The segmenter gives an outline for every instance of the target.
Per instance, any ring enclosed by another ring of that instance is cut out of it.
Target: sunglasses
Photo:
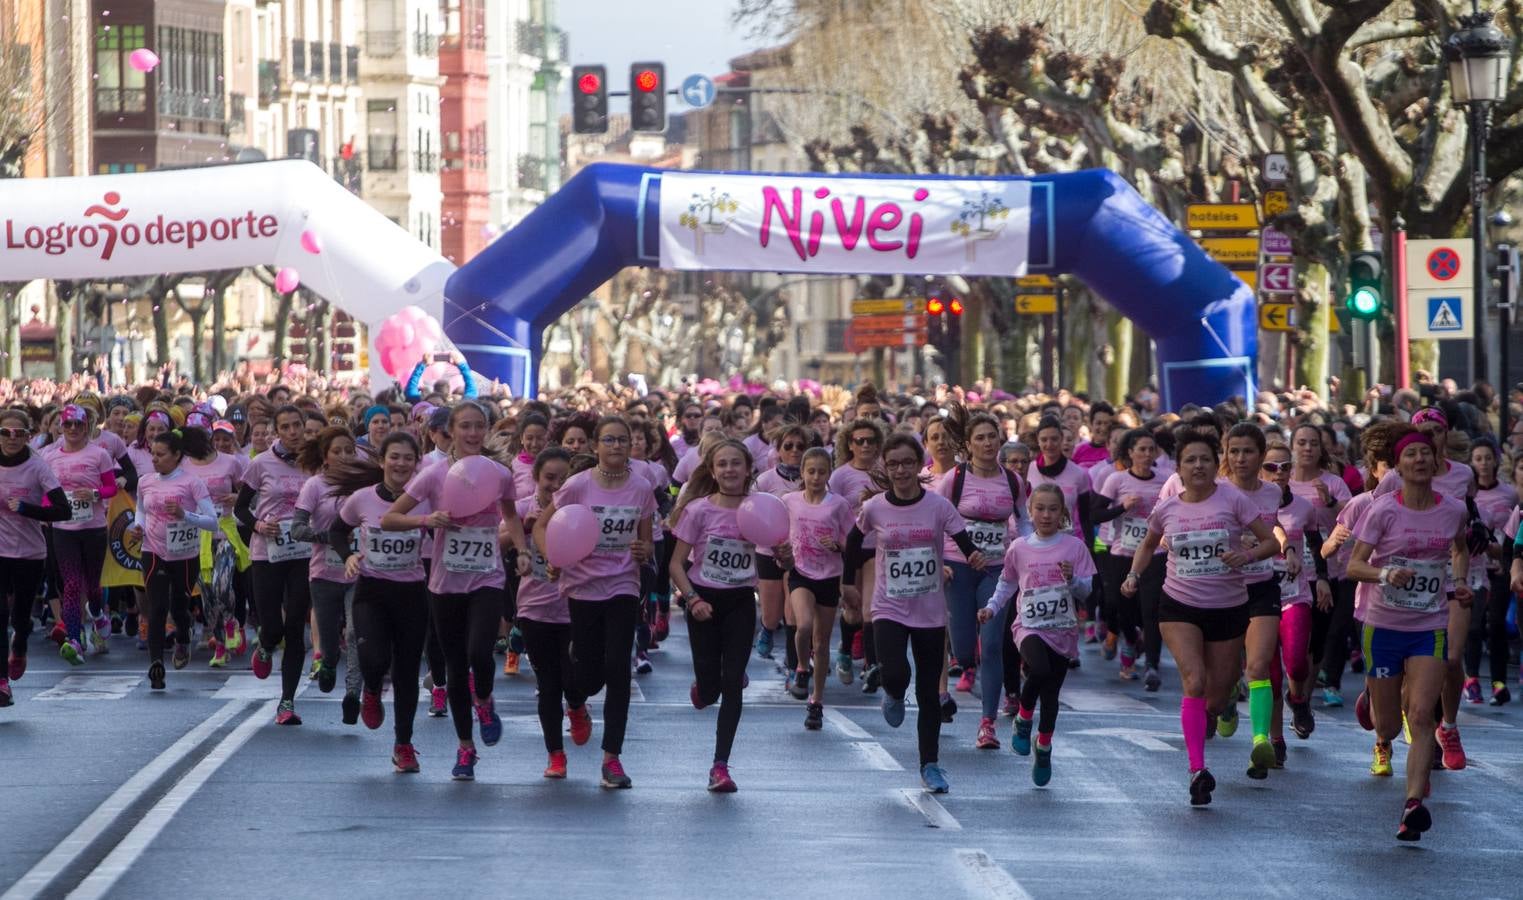
[[[785,442],[782,446],[782,450],[787,451],[802,450],[806,448],[804,444],[793,442]]]
[[[861,437],[852,439],[852,444],[856,446],[866,447],[875,445],[879,443],[879,439],[876,437]]]
[[[24,439],[30,435],[29,429],[23,428],[0,427],[0,438],[7,439]]]
[[[1273,474],[1278,474],[1290,471],[1292,467],[1292,463],[1288,462],[1264,462],[1262,466],[1263,471]]]
[[[65,420],[60,423],[62,428],[78,427],[83,429],[86,425],[85,421],[76,420]]]

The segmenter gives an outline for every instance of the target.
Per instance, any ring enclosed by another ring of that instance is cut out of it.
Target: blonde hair
[[[670,516],[670,525],[675,526],[686,506],[697,499],[708,497],[720,490],[712,469],[713,461],[719,451],[728,448],[737,449],[742,455],[749,473],[753,466],[753,460],[749,451],[742,442],[733,438],[720,436],[720,439],[705,447],[707,438],[699,443],[702,461],[684,487],[677,503]],[[749,489],[750,477],[748,473],[747,488]]]

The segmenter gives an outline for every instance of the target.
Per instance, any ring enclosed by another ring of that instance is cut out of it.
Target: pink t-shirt
[[[518,514],[523,522],[531,553],[531,565],[529,574],[520,579],[516,600],[518,617],[537,622],[551,624],[568,624],[570,620],[567,600],[561,594],[555,583],[548,581],[547,563],[532,537],[533,524],[542,509],[534,493],[516,502]]]
[[[1148,519],[1149,532],[1164,537],[1169,543],[1164,589],[1168,596],[1181,604],[1206,609],[1224,609],[1236,607],[1246,602],[1246,582],[1242,570],[1229,568],[1219,558],[1231,550],[1242,546],[1242,537],[1259,516],[1259,509],[1240,491],[1218,485],[1211,496],[1199,502],[1187,502],[1182,495],[1160,501]]]
[[[1082,540],[1084,535],[1079,516],[1079,497],[1090,489],[1088,473],[1083,469],[1069,461],[1057,475],[1051,477],[1041,474],[1040,469],[1041,457],[1037,456],[1029,464],[1027,476],[1027,495],[1038,486],[1048,483],[1057,484],[1065,497],[1073,533]]]
[[[1087,470],[1095,466],[1109,461],[1109,455],[1107,446],[1086,441],[1078,445],[1074,448],[1071,461],[1081,468]]]
[[[423,561],[430,549],[422,529],[388,532],[381,529],[381,520],[393,502],[380,496],[377,485],[372,485],[344,498],[339,508],[339,515],[345,523],[359,529],[357,533],[360,551],[359,573],[361,577],[399,583],[419,583],[426,577]],[[427,501],[419,501],[410,514],[424,516],[433,510]]]
[[[669,489],[670,477],[663,465],[651,461],[631,458],[628,462],[629,468],[647,481],[653,494]],[[664,534],[662,520],[657,503],[657,511],[652,516],[652,541],[662,540]],[[529,497],[533,495],[534,491],[530,491]]]
[[[185,511],[195,513],[201,500],[211,501],[204,482],[186,473],[182,467],[168,477],[154,471],[142,476],[138,484],[139,491],[137,517],[142,529],[144,547],[155,556],[167,560],[182,560],[199,556],[201,544],[200,529],[184,520],[171,520],[165,511],[168,502],[174,501]]]
[[[1306,544],[1306,532],[1315,519],[1315,511],[1312,504],[1300,496],[1292,496],[1292,502],[1278,509],[1277,524],[1285,531],[1290,552],[1300,554],[1301,568],[1296,578],[1289,578],[1286,561],[1288,553],[1279,554],[1273,561],[1274,571],[1279,580],[1282,609],[1293,604],[1310,604],[1313,599],[1312,585],[1315,581],[1315,561],[1312,554],[1317,551]]]
[[[1325,486],[1329,494],[1340,504],[1345,504],[1353,498],[1344,480],[1324,471],[1314,480],[1302,481],[1290,480],[1289,485],[1293,494],[1307,501],[1312,508],[1313,516],[1309,527],[1319,531],[1325,539],[1330,534],[1338,518],[1337,513],[1322,502],[1317,487],[1319,483]],[[1346,576],[1347,555],[1339,554],[1328,560],[1330,578],[1340,579]]]
[[[689,480],[701,461],[698,447],[694,446],[682,454],[671,476],[673,481],[679,484],[685,484]]]
[[[835,468],[827,482],[829,492],[837,495],[847,502],[854,519],[859,515],[864,503],[864,493],[872,488],[872,471],[858,469],[848,463]],[[866,532],[863,544],[864,549],[873,549],[876,544],[876,536]]]
[[[783,500],[788,509],[790,518],[790,542],[794,559],[794,570],[804,577],[815,580],[839,579],[843,570],[842,552],[854,521],[849,504],[837,494],[827,492],[819,504],[810,503],[802,490],[784,495]],[[828,550],[820,543],[827,538],[834,542],[838,550]]]
[[[37,560],[46,558],[46,545],[41,522],[12,512],[4,501],[12,498],[38,506],[49,492],[60,486],[58,478],[36,450],[29,450],[25,460],[14,466],[0,466],[0,558]],[[30,602],[29,598],[12,602]]]
[[[126,443],[119,435],[112,431],[102,430],[91,443],[106,450],[113,460],[118,460],[127,453],[128,448]],[[152,467],[146,469],[138,468],[139,476],[153,472]],[[137,466],[137,460],[132,460],[135,467]]]
[[[76,452],[67,452],[64,441],[56,441],[41,450],[40,455],[52,470],[70,500],[71,519],[51,524],[53,528],[65,531],[76,531],[106,527],[105,512],[107,500],[82,501],[73,499],[73,492],[81,489],[99,491],[103,483],[103,476],[114,474],[117,467],[115,461],[105,449],[95,444],[88,444]]]
[[[1506,526],[1504,530],[1504,534],[1513,537],[1515,545],[1523,542],[1520,538],[1520,534],[1523,534],[1523,507],[1513,509],[1509,517]]]
[[[1482,520],[1493,532],[1498,542],[1516,533],[1507,531],[1506,526],[1518,503],[1518,495],[1513,486],[1500,482],[1492,488],[1478,490],[1475,499]],[[1500,561],[1487,559],[1487,568],[1494,572],[1500,570]]]
[[[919,499],[907,505],[890,502],[891,494],[879,494],[865,501],[856,524],[863,533],[876,539],[874,592],[872,603],[873,615],[911,628],[932,628],[945,626],[947,614],[942,568],[944,539],[965,530],[964,520],[946,497],[931,491],[924,491]]]
[[[1439,494],[1436,503],[1426,510],[1415,511],[1402,503],[1400,492],[1377,497],[1358,523],[1354,536],[1360,542],[1374,546],[1369,562],[1377,568],[1396,566],[1413,569],[1418,575],[1409,586],[1370,585],[1374,590],[1363,619],[1368,625],[1396,631],[1419,632],[1447,628],[1449,594],[1454,588],[1450,567],[1452,543],[1468,522],[1468,511],[1461,500]]]
[[[505,588],[506,578],[498,532],[503,519],[502,503],[515,503],[513,475],[507,467],[491,460],[497,483],[494,491],[489,480],[483,487],[492,497],[482,510],[468,517],[456,518],[450,527],[434,529],[428,590],[437,595],[465,594],[485,588]],[[415,475],[405,492],[415,500],[428,502],[431,509],[441,509],[443,488],[452,464],[442,461]]]
[[[249,464],[248,460],[236,455],[218,453],[212,459],[205,463],[187,457],[182,465],[186,472],[200,480],[206,485],[219,517],[230,515],[241,483]],[[232,499],[224,501],[223,498],[230,495]]]
[[[1016,512],[1019,506],[1017,497],[1026,493],[1018,476],[1014,476],[1016,496],[1011,495],[1010,479],[1002,468],[993,477],[976,475],[970,467],[964,474],[962,494],[956,508],[965,521],[968,533],[987,559],[987,568],[994,567],[1018,532],[1019,524]],[[951,501],[954,491],[957,468],[945,472],[933,489]],[[966,564],[966,557],[948,536],[943,545],[944,560]]]
[[[1244,491],[1225,478],[1218,481],[1219,487],[1237,491],[1244,494],[1254,505],[1259,513],[1259,519],[1272,531],[1278,523],[1280,504],[1283,498],[1283,490],[1279,485],[1269,481],[1261,480],[1257,489],[1252,491]],[[1247,584],[1257,584],[1274,578],[1273,558],[1249,564],[1240,569]],[[1244,533],[1242,546],[1249,549],[1258,542],[1250,534]]]
[[[533,497],[536,492],[536,488],[533,473],[535,459],[531,456],[520,455],[512,459],[509,468],[513,471],[515,494],[518,498]]]
[[[578,504],[588,506],[599,521],[599,539],[592,554],[561,572],[558,584],[561,594],[571,600],[604,601],[620,596],[640,596],[639,564],[631,556],[629,547],[638,537],[638,522],[655,514],[656,505],[649,483],[633,471],[614,488],[606,489],[599,485],[595,468],[570,477],[552,499],[557,508]]]
[[[140,447],[136,445],[126,447],[126,454],[140,477],[154,471],[152,463],[152,453],[148,446]]]
[[[721,590],[755,587],[756,582],[755,545],[743,538],[739,529],[736,509],[724,507],[714,503],[711,497],[703,497],[688,503],[672,530],[674,537],[689,544],[687,574],[694,587]]]
[[[253,509],[255,520],[289,523],[300,491],[309,476],[292,462],[281,459],[273,448],[255,456],[244,474],[242,483],[257,492]],[[251,558],[256,561],[269,561],[267,538],[256,529],[250,541]]]
[[[786,494],[801,490],[801,481],[789,481],[780,476],[774,466],[763,471],[757,477],[754,483],[754,490],[767,493],[782,499]],[[772,557],[773,553],[771,548],[757,547],[756,552],[761,556]]]
[[[330,494],[332,487],[320,473],[308,479],[299,492],[294,508],[310,513],[310,528],[321,540],[314,542],[309,568],[309,577],[313,580],[320,580],[349,585],[355,581],[346,575],[344,562],[350,554],[358,549],[358,534],[352,535],[351,546],[343,548],[331,548],[325,542],[328,531],[335,523],[342,498]]]
[[[1443,470],[1432,479],[1432,491],[1438,495],[1457,499],[1462,505],[1465,498],[1470,495],[1471,486],[1474,482],[1474,472],[1468,464],[1445,459]],[[1374,491],[1375,496],[1379,497],[1395,491],[1403,485],[1399,472],[1392,468],[1378,483]]]
[[[1072,565],[1074,579],[1093,577],[1096,572],[1092,556],[1082,541],[1068,533],[1058,533],[1045,541],[1031,534],[1012,542],[1005,554],[1001,579],[1018,585],[1021,591],[1012,601],[1018,605],[1012,623],[1012,633],[1017,647],[1029,635],[1036,635],[1055,651],[1069,658],[1077,658],[1079,629],[1076,616],[1076,601],[1065,587],[1061,564],[1066,561]],[[1063,605],[1066,600],[1066,607],[1057,618],[1059,622],[1072,618],[1074,624],[1058,627],[1027,627],[1050,623],[1054,617],[1044,615],[1046,603]],[[1041,604],[1029,610],[1022,608],[1032,599]]]
[[[1346,575],[1348,563],[1351,559],[1356,540],[1354,536],[1358,531],[1359,523],[1375,499],[1374,494],[1368,491],[1354,496],[1335,517],[1335,525],[1341,524],[1350,531],[1351,535],[1328,561],[1330,573],[1336,567]],[[1364,621],[1364,612],[1380,589],[1378,585],[1361,582],[1356,582],[1354,616],[1359,621]]]
[[[1160,492],[1164,483],[1164,477],[1155,470],[1147,479],[1141,478],[1129,469],[1114,473],[1107,478],[1099,493],[1114,504],[1118,504],[1130,496],[1138,497],[1137,504],[1128,512],[1106,524],[1113,526],[1108,550],[1111,554],[1129,557],[1134,556],[1147,534],[1147,519],[1160,501]],[[1165,552],[1161,544],[1156,553]]]
[[[762,472],[772,469],[775,465],[775,449],[760,434],[754,434],[746,437],[742,442],[752,457],[753,463],[753,472]]]

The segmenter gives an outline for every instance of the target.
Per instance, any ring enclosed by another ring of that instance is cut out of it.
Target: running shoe
[[[1276,759],[1273,747],[1268,738],[1256,736],[1250,755],[1250,767],[1248,771],[1249,777],[1257,779],[1267,778],[1268,770],[1275,766]]]
[[[337,665],[326,660],[319,660],[315,664],[315,673],[319,689],[322,693],[331,693],[336,686],[337,674]]]
[[[427,714],[431,717],[441,718],[447,715],[447,691],[445,687],[435,686],[430,691],[430,702]]]
[[[1422,833],[1432,828],[1432,819],[1431,814],[1419,799],[1413,798],[1407,800],[1401,817],[1397,834],[1397,840],[1412,842],[1419,841]]]
[[[963,671],[956,684],[956,691],[964,693],[972,693],[976,682],[976,667],[967,667]]]
[[[255,649],[251,665],[252,672],[257,679],[267,679],[272,672],[272,655],[261,646]]]
[[[850,655],[854,661],[860,661],[865,659],[864,641],[863,632],[860,628],[853,637]]]
[[[109,654],[109,647],[107,641],[109,630],[109,623],[108,630],[104,632],[92,626],[87,633],[87,643],[92,655],[99,656]]]
[[[25,674],[27,667],[27,655],[10,655],[8,662],[8,678],[12,681],[20,680]]]
[[[189,644],[180,643],[176,643],[172,657],[172,665],[177,670],[184,669],[189,663],[191,656],[191,650]]]
[[[351,691],[346,691],[341,703],[341,713],[343,725],[355,725],[359,720],[361,708],[361,701],[359,695]]]
[[[881,668],[876,665],[866,666],[863,672],[863,678],[862,693],[867,694],[876,693],[881,685]]]
[[[361,696],[361,719],[366,727],[371,730],[378,730],[384,722],[384,707],[380,693],[364,690]]]
[[[1212,794],[1216,787],[1214,776],[1205,767],[1192,773],[1189,786],[1190,804],[1194,806],[1203,806],[1211,804]]]
[[[1016,755],[1025,756],[1031,752],[1031,736],[1033,724],[1032,720],[1017,715],[1014,720],[1011,742],[1012,750]]]
[[[733,793],[737,791],[738,787],[730,775],[726,762],[716,761],[711,768],[709,774],[708,790],[713,793]]]
[[[420,767],[417,758],[417,754],[412,744],[395,744],[391,760],[397,774],[419,773]]]
[[[574,744],[578,746],[584,745],[590,740],[592,728],[592,720],[585,704],[581,706],[568,709],[566,714],[570,724],[570,735]]]
[[[921,779],[925,790],[934,794],[944,794],[949,791],[950,786],[944,770],[936,763],[928,763],[921,768]]]
[[[652,664],[647,654],[643,651],[636,651],[636,656],[634,670],[637,674],[648,674],[652,672],[653,668]]]
[[[1341,708],[1345,704],[1340,689],[1336,687],[1328,686],[1323,689],[1323,700],[1325,708]]]
[[[844,685],[850,685],[853,680],[853,663],[849,652],[839,651],[835,655],[835,670],[839,681]]]
[[[763,627],[758,634],[755,643],[755,651],[758,657],[769,659],[773,659],[773,635],[770,629]]]
[[[942,693],[939,698],[940,706],[940,711],[943,723],[952,723],[958,708],[956,703],[950,693]]]
[[[543,772],[543,778],[559,780],[567,778],[567,759],[564,750],[549,751],[547,765]]]
[[[1360,726],[1367,731],[1374,731],[1374,725],[1371,713],[1370,702],[1367,690],[1362,690],[1355,700],[1355,716]]]
[[[0,708],[10,707],[13,703],[12,691],[8,679],[0,678]]]
[[[1146,692],[1157,692],[1161,686],[1161,677],[1156,669],[1150,667],[1146,669],[1144,677],[1144,687]]]
[[[1094,622],[1086,622],[1084,629],[1084,643],[1089,644],[1098,643],[1099,639],[1097,636]]]
[[[474,781],[474,768],[479,756],[473,747],[460,746],[457,751],[457,761],[452,770],[452,779],[458,781]]]
[[[1108,661],[1115,659],[1118,653],[1119,636],[1114,632],[1110,632],[1105,635],[1102,647],[1103,658]]]
[[[58,621],[54,625],[49,634],[48,638],[61,647],[68,639],[68,633],[66,628],[62,622]],[[146,630],[143,636],[146,639]]]
[[[1505,681],[1494,681],[1492,684],[1492,695],[1490,699],[1489,704],[1493,706],[1500,706],[1505,705],[1510,702],[1510,693]]]
[[[1270,741],[1273,747],[1275,755],[1275,769],[1283,769],[1288,754],[1287,745],[1284,739],[1279,737],[1272,737]]]
[[[103,636],[113,633],[112,628],[112,621],[109,616],[104,614],[95,618],[93,624],[97,633]]]
[[[600,786],[606,789],[627,789],[632,787],[632,781],[625,772],[618,757],[612,757],[604,761],[601,767],[600,778]]]
[[[1292,699],[1287,691],[1285,701],[1292,713],[1292,728],[1298,739],[1306,740],[1315,730],[1315,720],[1309,699],[1297,701]]]
[[[1034,784],[1039,787],[1046,786],[1050,781],[1052,774],[1052,750],[1050,744],[1045,746],[1039,742],[1035,745],[1033,757],[1032,779]]]
[[[689,698],[695,709],[704,709],[708,704],[702,702],[700,696],[696,680],[690,684]]]
[[[1402,712],[1402,736],[1403,742],[1410,746],[1412,742],[1410,727],[1405,711]]]
[[[975,744],[976,749],[987,750],[996,750],[1000,748],[1000,743],[995,733],[995,724],[993,718],[985,717],[981,719]]]
[[[1133,681],[1137,679],[1134,665],[1130,663],[1123,663],[1119,670],[1119,679],[1126,681]]]
[[[148,677],[150,684],[152,690],[165,690],[165,668],[162,660],[155,660],[150,663],[148,671]]]
[[[510,649],[505,655],[505,660],[502,673],[506,676],[518,676],[520,673],[520,653]]]
[[[508,645],[508,652],[518,654],[522,654],[526,652],[526,647],[522,633],[518,626],[514,625],[510,630],[507,637]]]
[[[1390,743],[1376,741],[1373,750],[1373,759],[1370,768],[1371,775],[1379,777],[1389,777],[1393,776],[1392,757],[1392,747]]]
[[[77,641],[71,640],[66,640],[60,648],[60,656],[71,664],[76,666],[81,665],[85,662],[85,658],[83,649]]]
[[[237,654],[244,649],[245,642],[241,627],[236,620],[228,619],[223,625],[224,635],[223,642],[231,653]]]
[[[901,726],[905,717],[905,700],[901,698],[896,699],[885,690],[881,702],[881,708],[884,719],[891,727],[897,728]]]
[[[323,657],[320,652],[314,651],[309,675],[309,679],[318,680],[323,669]]]
[[[1465,702],[1475,705],[1479,705],[1483,703],[1483,699],[1479,679],[1475,677],[1467,677],[1464,681],[1462,688],[1462,697]]]
[[[211,641],[212,649],[212,657],[209,661],[208,665],[213,668],[223,668],[227,665],[228,659],[227,652],[223,644],[219,641],[214,639]]]
[[[112,615],[110,619],[110,633],[113,635],[119,635],[123,633],[124,622],[120,615]]]
[[[1458,726],[1441,725],[1436,728],[1435,737],[1442,751],[1442,760],[1444,769],[1452,771],[1463,770],[1466,766],[1466,755],[1462,746]]]
[[[954,659],[950,661],[948,668],[948,673],[949,677],[959,677],[964,670],[963,665]]]
[[[1229,703],[1227,709],[1218,717],[1216,730],[1218,735],[1223,738],[1231,738],[1235,733],[1239,724],[1239,715],[1236,703]]]
[[[1068,660],[1068,666],[1070,670],[1076,670],[1081,668],[1082,662],[1079,657],[1076,656]]]
[[[302,724],[302,720],[294,709],[294,700],[282,700],[279,704],[275,721],[276,725],[287,726],[298,726]]]
[[[502,722],[495,710],[495,704],[493,698],[475,701],[475,710],[483,743],[488,746],[495,746],[501,738],[502,730]]]
[[[788,689],[791,696],[800,700],[805,699],[809,696],[810,688],[810,672],[806,670],[800,670],[793,673]]]
[[[505,637],[500,637],[495,640],[493,651],[495,655],[502,655],[508,652],[508,639]]]
[[[668,637],[670,633],[669,618],[667,614],[663,613],[657,616],[653,632],[654,639],[658,642],[664,642]]]
[[[1357,674],[1362,674],[1365,670],[1365,661],[1361,650],[1356,648],[1351,651],[1349,659],[1350,670]]]
[[[1019,709],[1019,697],[1015,694],[1006,693],[1000,707],[999,714],[1003,717],[1014,717]]]
[[[807,704],[804,724],[805,730],[817,731],[822,729],[823,725],[823,708],[822,704],[812,702]]]

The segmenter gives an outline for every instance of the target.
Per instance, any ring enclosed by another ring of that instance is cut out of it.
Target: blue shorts
[[[1446,659],[1447,643],[1447,629],[1413,632],[1399,631],[1363,624],[1361,641],[1368,677],[1375,678],[1386,678],[1399,676],[1404,673],[1405,661],[1410,658],[1427,658]]]

